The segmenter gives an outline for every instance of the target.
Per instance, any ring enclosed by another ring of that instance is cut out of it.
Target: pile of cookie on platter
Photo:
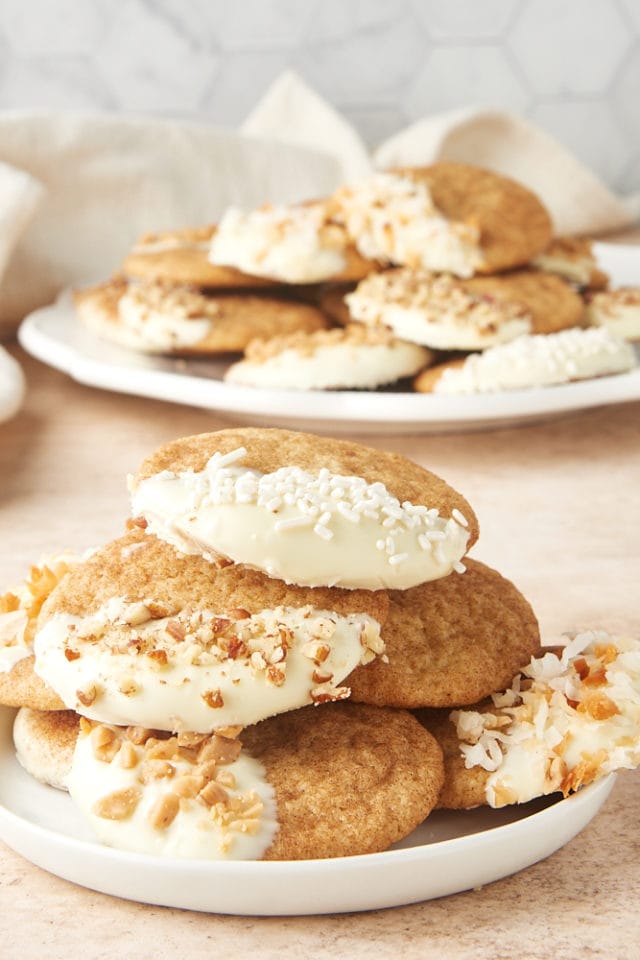
[[[567,795],[607,774],[640,765],[640,641],[596,631],[570,637],[562,648],[543,648],[535,613],[521,592],[496,570],[468,556],[480,534],[472,506],[444,480],[398,454],[314,435],[274,429],[234,428],[174,440],[152,452],[128,479],[132,507],[119,538],[79,556],[63,551],[33,566],[25,582],[0,596],[0,703],[16,708],[13,733],[17,759],[30,776],[69,794],[78,815],[106,847],[172,860],[302,860],[346,857],[383,851],[410,835],[434,810],[513,806],[549,794]]]
[[[268,204],[253,210],[228,209],[217,224],[142,236],[124,259],[116,276],[99,285],[74,292],[76,313],[82,323],[99,336],[138,352],[193,358],[225,357],[224,382],[255,388],[302,390],[356,389],[466,395],[542,387],[626,372],[638,365],[632,342],[640,339],[640,287],[611,288],[608,276],[599,268],[590,239],[555,236],[551,217],[542,202],[527,187],[495,172],[460,163],[444,162],[425,167],[384,171],[338,188],[331,196],[289,206]]]

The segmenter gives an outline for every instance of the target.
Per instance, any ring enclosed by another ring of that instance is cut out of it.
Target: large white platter
[[[567,843],[589,823],[606,799],[615,781],[612,774],[566,799],[548,798],[515,808],[432,814],[408,839],[394,849],[378,854],[335,859],[292,862],[211,862],[168,860],[121,852],[97,844],[67,795],[34,781],[16,762],[10,732],[15,711],[0,707],[0,839],[31,862],[64,879],[107,894],[141,902],[214,913],[270,916],[352,912],[408,904],[472,889],[517,872],[546,857]]]
[[[577,410],[640,399],[640,367],[630,373],[557,386],[506,392],[493,395],[451,397],[382,391],[296,391],[247,388],[222,382],[226,361],[175,360],[140,355],[97,339],[78,325],[69,293],[56,302],[27,316],[19,331],[19,341],[30,354],[89,386],[211,409],[238,422],[332,432],[436,432],[491,428],[540,420]],[[610,274],[614,285],[640,284],[640,247],[598,243],[595,248],[599,264]]]

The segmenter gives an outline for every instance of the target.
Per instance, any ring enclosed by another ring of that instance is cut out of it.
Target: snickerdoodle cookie
[[[351,389],[373,389],[414,375],[434,361],[434,354],[422,346],[395,338],[391,332],[383,328],[373,329],[360,324],[352,324],[346,327],[307,333],[298,333],[251,341],[245,350],[244,358],[229,366],[223,378],[226,382],[239,385],[278,389],[307,390]]]
[[[135,350],[151,353],[203,356],[242,351],[253,338],[296,333],[309,333],[327,328],[328,322],[320,310],[308,304],[273,297],[239,293],[205,294],[194,287],[173,285],[158,281],[127,281],[122,278],[116,278],[101,285],[76,292],[74,297],[78,316],[82,323],[99,336]]]
[[[198,556],[181,556],[169,545],[135,527],[124,536],[104,546],[66,576],[43,605],[34,642],[36,672],[54,689],[66,707],[105,723],[130,724],[175,731],[195,730],[206,732],[231,725],[248,725],[271,715],[310,703],[345,698],[350,691],[340,683],[360,663],[366,663],[383,650],[379,629],[387,611],[386,593],[294,587],[236,564],[219,567]]]
[[[513,584],[492,568],[467,558],[465,574],[455,574],[403,591],[391,591],[389,611],[382,633],[385,644],[385,659],[354,671],[348,679],[354,701],[406,708],[459,706],[474,703],[491,693],[508,685],[517,671],[538,651],[540,644],[538,624],[530,605]]]
[[[250,565],[284,581],[306,585],[372,589],[409,587],[450,573],[478,537],[477,521],[467,501],[443,480],[403,456],[344,441],[284,430],[243,428],[183,438],[163,446],[144,461],[137,475],[130,479],[133,517],[141,517],[148,530],[189,554],[201,554],[213,560],[221,556],[233,562]]]

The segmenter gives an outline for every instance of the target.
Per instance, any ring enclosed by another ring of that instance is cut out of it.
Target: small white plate
[[[0,707],[0,839],[31,862],[56,875],[87,888],[134,901],[206,912],[252,916],[306,915],[370,910],[418,902],[476,888],[514,873],[552,854],[579,833],[593,818],[610,793],[615,776],[603,778],[566,799],[546,798],[518,807],[432,814],[411,836],[391,850],[377,854],[322,860],[274,862],[212,862],[162,859],[118,851],[97,844],[67,795],[37,782],[22,770],[14,756],[11,733],[14,711]]]
[[[640,367],[628,373],[555,386],[482,395],[452,397],[388,391],[300,391],[259,389],[228,384],[222,380],[227,361],[179,360],[138,354],[98,339],[78,324],[68,292],[52,305],[34,312],[25,319],[18,334],[22,346],[32,355],[86,385],[215,410],[240,422],[329,432],[426,433],[492,428],[535,421],[582,409],[640,399]],[[600,266],[611,275],[614,285],[640,283],[640,247],[598,243],[595,250]]]

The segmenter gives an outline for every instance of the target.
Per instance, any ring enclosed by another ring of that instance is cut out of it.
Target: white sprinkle
[[[316,523],[313,528],[313,531],[320,537],[326,541],[333,539],[333,532],[326,527],[318,523]]]
[[[358,523],[360,519],[360,515],[354,510],[350,508],[346,502],[342,501],[337,503],[337,511],[348,520],[355,523]]]
[[[225,454],[213,454],[216,459],[215,468],[217,469],[231,465],[242,459],[246,456],[247,452],[246,448],[240,447]]]
[[[294,517],[287,519],[282,519],[275,522],[275,530],[279,532],[289,529],[309,526],[313,523],[313,519],[305,516],[298,517]]]
[[[442,541],[446,539],[446,535],[445,531],[439,530],[427,530],[425,536],[431,541]]]
[[[277,511],[282,505],[282,498],[278,496],[275,496],[267,502],[265,504],[266,509],[272,512]]]
[[[461,525],[468,528],[468,522],[465,516],[461,512],[457,507],[452,510],[452,517]]]
[[[453,570],[460,574],[466,572],[466,567],[463,563],[459,561],[455,561],[453,564]]]
[[[423,551],[429,551],[432,549],[432,545],[431,541],[427,535],[423,534],[419,534],[418,541],[419,545]]]
[[[385,545],[386,547],[385,540],[383,539],[378,539],[376,542],[376,549],[380,551],[386,550],[385,549]]]
[[[398,553],[389,557],[388,561],[390,565],[395,566],[408,559],[409,555],[406,553]]]

